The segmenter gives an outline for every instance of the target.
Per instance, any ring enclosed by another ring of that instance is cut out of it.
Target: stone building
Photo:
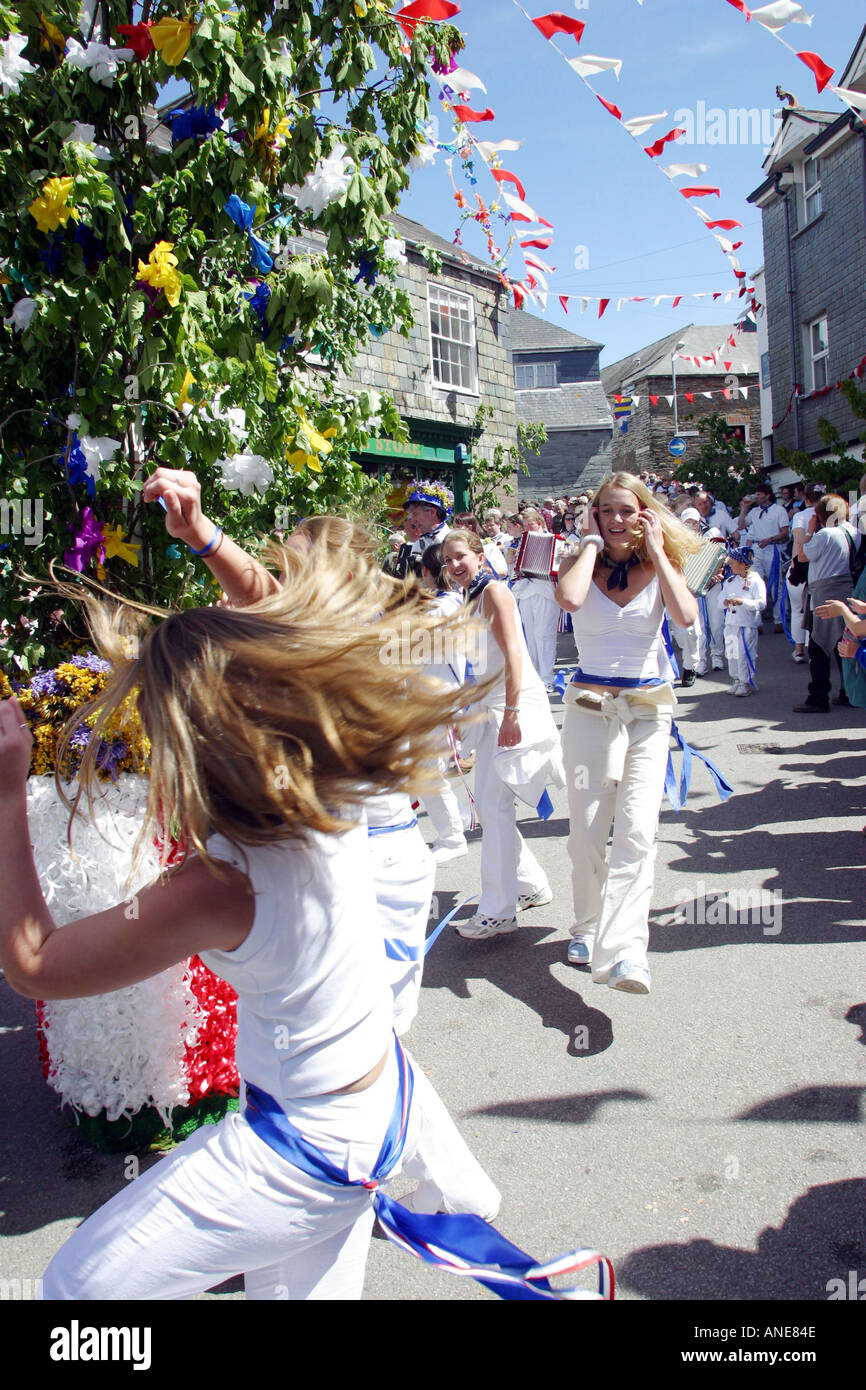
[[[529,474],[518,476],[518,493],[534,496],[569,494],[595,486],[610,468],[610,451],[613,422],[600,377],[599,354],[603,346],[521,310],[514,310],[511,317],[511,338],[517,420],[527,423],[542,422],[549,436],[539,455],[531,455],[527,460]]]
[[[613,434],[612,461],[614,471],[670,473],[673,469],[696,458],[701,442],[698,421],[709,414],[720,414],[739,434],[758,469],[762,459],[757,333],[747,319],[747,331],[740,331],[737,325],[688,325],[602,369],[601,377],[609,401],[614,404],[614,396],[631,397],[635,403],[624,434],[617,424]],[[667,446],[676,433],[686,441],[685,455],[673,457]]]
[[[512,449],[517,438],[509,328],[509,295],[495,270],[418,224],[397,214],[391,219],[397,236],[404,238],[408,263],[399,282],[410,295],[415,321],[408,341],[396,332],[370,337],[357,353],[353,382],[390,393],[412,436],[407,445],[388,440],[372,440],[359,462],[366,471],[390,475],[397,485],[417,476],[437,476],[453,487],[457,508],[467,507],[472,464],[480,458],[491,456],[497,444]],[[441,258],[441,272],[432,276],[418,246],[432,246]],[[475,422],[480,403],[493,407],[494,415],[485,421],[483,434]]]
[[[835,383],[855,372],[866,354],[866,128],[852,110],[840,114],[797,107],[783,109],[781,128],[763,166],[767,177],[748,199],[762,210],[770,385],[772,396],[772,449],[775,463],[780,446],[803,449],[817,459],[826,452],[818,430],[818,419],[826,416],[848,443],[848,453],[863,458],[863,444],[857,439],[862,428]],[[838,85],[863,94],[866,114],[866,32],[864,28]]]

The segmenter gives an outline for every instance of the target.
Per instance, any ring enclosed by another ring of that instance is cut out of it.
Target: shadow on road
[[[617,1266],[618,1283],[650,1299],[740,1300],[826,1300],[834,1290],[840,1297],[839,1280],[847,1287],[850,1272],[866,1269],[866,1180],[854,1179],[811,1188],[793,1203],[781,1228],[765,1227],[757,1238],[757,1251],[723,1246],[708,1240],[652,1246],[635,1251]]]

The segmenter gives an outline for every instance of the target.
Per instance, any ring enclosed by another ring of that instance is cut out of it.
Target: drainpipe
[[[787,269],[787,288],[789,311],[789,328],[791,344],[793,385],[799,381],[799,335],[797,331],[796,304],[791,238],[790,204],[787,191],[783,192],[781,186],[782,180],[785,174],[792,174],[794,170],[790,168],[776,172],[774,179],[776,191],[783,200],[785,211],[786,253]],[[795,449],[800,449],[799,395],[795,393],[793,403]]]

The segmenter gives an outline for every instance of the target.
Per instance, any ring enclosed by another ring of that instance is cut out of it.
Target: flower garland
[[[162,1126],[183,1137],[200,1124],[214,1122],[233,1105],[240,1084],[235,1062],[236,992],[195,957],[130,987],[90,998],[37,1002],[40,1058],[48,1084],[77,1111],[83,1136],[99,1148],[125,1148],[149,1141]],[[135,879],[130,878],[130,863],[147,804],[149,744],[132,697],[108,722],[97,752],[97,774],[103,784],[94,804],[94,820],[81,814],[72,822],[72,848],[67,841],[68,813],[53,778],[61,729],[80,707],[106,688],[111,663],[89,652],[37,673],[26,683],[11,682],[0,671],[0,699],[15,693],[35,738],[28,784],[28,817],[36,867],[47,903],[58,926],[124,902],[131,918],[137,915],[137,892],[156,875],[159,863],[158,843],[145,858]],[[71,740],[69,774],[77,772],[97,716],[90,716],[76,727]]]

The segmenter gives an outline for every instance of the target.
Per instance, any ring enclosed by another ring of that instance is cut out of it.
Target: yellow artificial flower
[[[256,130],[252,142],[254,147],[260,144],[264,146],[271,145],[279,149],[284,142],[290,128],[290,121],[288,116],[283,116],[277,123],[272,132],[270,128],[270,107],[264,107],[263,120]]]
[[[299,434],[299,447],[293,450],[286,449],[286,459],[297,473],[305,466],[315,472],[322,472],[322,467],[319,455],[329,456],[333,446],[329,441],[338,434],[336,428],[332,426],[320,434],[312,425],[301,407],[295,407],[301,423]]]
[[[138,261],[138,279],[158,289],[163,289],[170,306],[175,307],[179,301],[181,286],[181,277],[175,268],[178,263],[172,252],[173,243],[159,241],[150,252],[148,264]]]
[[[40,231],[45,233],[56,230],[61,224],[64,228],[70,217],[77,218],[79,214],[75,207],[68,207],[67,203],[72,190],[74,181],[71,176],[61,177],[52,177],[43,185],[42,194],[31,203],[28,210],[35,220]]]
[[[49,51],[53,44],[62,55],[66,43],[66,39],[62,32],[50,21],[46,17],[44,13],[40,13],[39,19],[40,31],[40,49]]]
[[[188,392],[188,388],[194,384],[194,379],[190,370],[186,368],[180,392],[175,403],[176,409],[180,410],[184,404],[194,404],[190,399]]]
[[[111,527],[105,525],[103,530],[106,560],[116,556],[128,563],[137,566],[139,562],[140,543],[130,543],[125,540],[121,526]]]
[[[363,18],[367,13],[367,5],[365,0],[354,0],[353,6],[356,17]]]
[[[183,59],[189,46],[194,29],[193,21],[173,18],[163,18],[150,26],[150,36],[156,49],[160,52],[164,62],[169,66],[177,66]]]

